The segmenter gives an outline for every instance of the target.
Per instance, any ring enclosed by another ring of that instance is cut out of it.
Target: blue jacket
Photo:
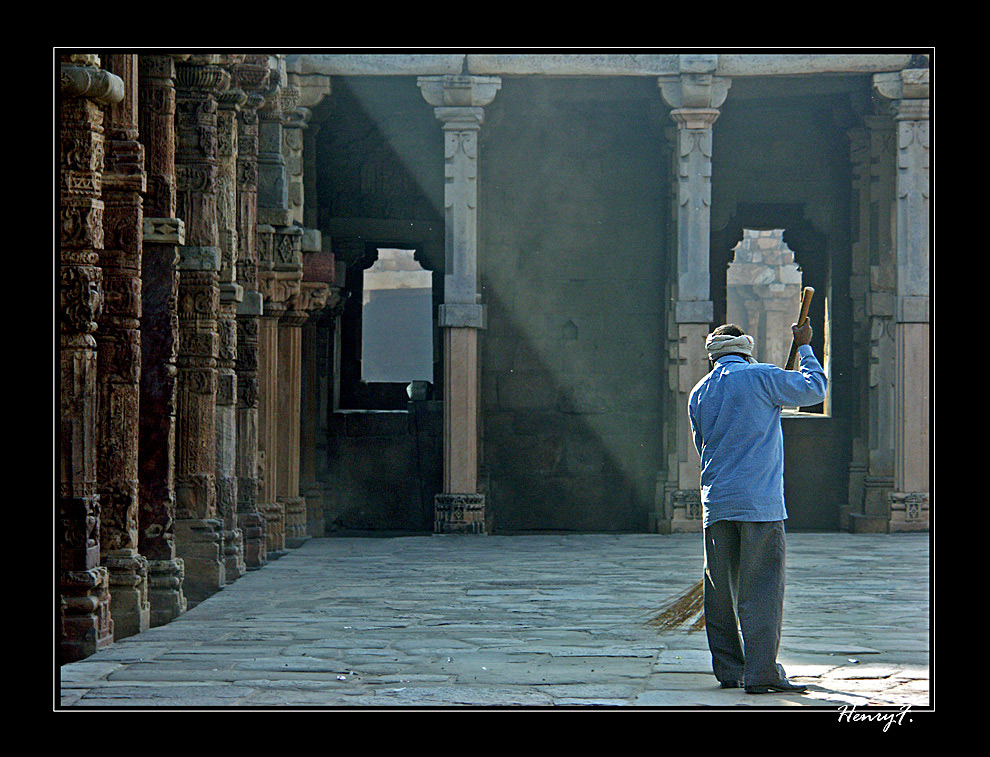
[[[799,371],[788,371],[770,364],[750,363],[743,358],[731,355],[719,359],[710,373],[695,386],[689,396],[688,411],[694,442],[701,458],[701,495],[704,525],[720,520],[768,521],[786,519],[783,477],[784,468],[783,439],[780,417],[782,406],[808,406],[822,402],[826,396],[827,378],[810,345],[799,346],[800,366]]]

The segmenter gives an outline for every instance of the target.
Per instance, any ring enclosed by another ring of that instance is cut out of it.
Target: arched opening
[[[761,362],[785,366],[792,339],[790,326],[797,321],[801,305],[802,291],[806,284],[802,269],[784,239],[785,229],[759,229],[743,228],[741,240],[732,249],[733,256],[726,269],[726,321],[738,325],[755,340],[755,357]],[[830,334],[827,293],[818,293],[824,300],[824,317],[820,323],[812,319],[813,328],[821,331],[822,350],[817,355],[829,374]],[[829,415],[829,402],[827,397],[825,402],[808,410]],[[802,408],[785,408],[783,412],[794,413],[801,412]]]
[[[770,265],[771,270],[749,270],[750,277],[763,278],[767,285],[795,282],[798,271],[801,279],[797,287],[814,286],[815,293],[809,315],[814,333],[811,346],[829,377],[829,396],[817,406],[784,409],[782,415],[785,455],[785,497],[787,504],[789,530],[833,530],[839,527],[839,508],[848,495],[848,455],[846,421],[833,399],[837,386],[833,374],[843,369],[843,365],[833,366],[833,355],[842,354],[836,342],[846,337],[841,327],[833,332],[831,319],[841,317],[840,308],[835,307],[833,273],[834,242],[805,217],[805,208],[799,204],[739,203],[726,224],[712,230],[710,280],[715,326],[741,316],[730,308],[730,273],[737,265],[737,256],[745,257],[753,240],[764,239],[759,265]],[[779,316],[779,325],[771,326],[764,306],[762,324],[750,328],[777,333],[777,352],[764,354],[757,359],[782,365],[777,359],[781,342],[789,349],[791,337],[790,327],[799,313],[796,301],[789,301]]]
[[[745,320],[739,324],[758,341],[758,360],[783,366],[791,341],[790,325],[798,319],[801,288],[810,286],[816,289],[809,315],[814,333],[811,344],[827,375],[831,377],[831,330],[829,304],[831,297],[831,265],[827,238],[805,219],[801,206],[785,205],[742,204],[726,226],[713,232],[710,265],[710,282],[715,324]],[[829,395],[823,403],[814,406],[786,410],[791,414],[831,415],[831,385]]]

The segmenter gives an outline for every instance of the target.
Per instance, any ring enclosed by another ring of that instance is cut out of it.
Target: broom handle
[[[810,308],[811,301],[815,291],[813,287],[805,287],[802,292],[802,299],[799,317],[797,321],[798,328],[802,327],[808,319],[808,312]],[[793,370],[797,356],[797,343],[792,339],[790,350],[785,367],[786,370]]]

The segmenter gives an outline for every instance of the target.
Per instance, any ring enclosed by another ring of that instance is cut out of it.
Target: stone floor
[[[747,695],[741,690],[721,690],[713,676],[704,632],[659,634],[645,622],[663,601],[693,584],[703,569],[699,535],[414,536],[382,539],[316,538],[234,583],[169,624],[121,641],[83,661],[62,666],[55,708],[501,708],[505,707],[664,708],[827,708],[834,713],[931,709],[930,684],[929,536],[925,534],[788,534],[788,579],[780,660],[792,680],[809,685],[806,694]]]

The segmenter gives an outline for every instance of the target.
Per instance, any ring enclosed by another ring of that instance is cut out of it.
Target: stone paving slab
[[[657,634],[645,621],[665,601],[698,579],[702,566],[700,535],[653,535],[429,536],[313,539],[260,570],[253,571],[167,625],[119,641],[87,659],[61,667],[58,708],[330,708],[334,709],[483,708],[749,708],[930,707],[929,539],[927,534],[789,534],[785,620],[780,659],[792,680],[809,685],[808,693],[755,696],[717,687],[704,633]]]

